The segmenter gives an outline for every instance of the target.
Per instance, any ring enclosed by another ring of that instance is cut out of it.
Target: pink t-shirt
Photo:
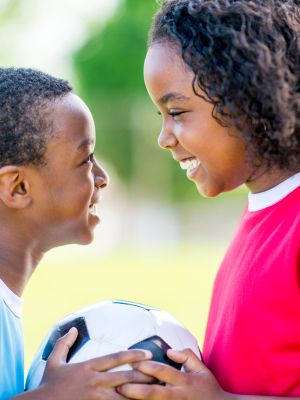
[[[232,393],[265,395],[300,396],[300,175],[299,173],[271,190],[260,194],[250,194],[249,207],[244,214],[235,236],[227,252],[216,277],[204,345],[203,352],[204,361],[224,389]]]

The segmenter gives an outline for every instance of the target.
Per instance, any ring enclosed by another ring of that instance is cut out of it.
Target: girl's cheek
[[[174,134],[178,139],[183,138],[186,134],[185,126],[183,122],[177,121],[174,124],[173,130]]]
[[[186,124],[182,122],[181,122],[176,125],[175,134],[178,141],[184,145],[184,144],[188,147],[194,142],[194,138],[195,134],[194,130],[189,126]]]

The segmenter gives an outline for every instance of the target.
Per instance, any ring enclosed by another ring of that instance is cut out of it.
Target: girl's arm
[[[183,364],[185,372],[179,371],[167,365],[150,361],[142,361],[133,364],[135,370],[150,376],[166,384],[165,386],[154,384],[136,384],[128,383],[121,386],[117,389],[119,394],[131,399],[148,400],[282,400],[286,400],[286,397],[265,396],[243,395],[232,394],[223,390],[212,373],[191,350],[187,349],[179,352],[172,350],[168,350],[168,357],[177,362]],[[293,400],[300,400],[300,398],[294,397]]]

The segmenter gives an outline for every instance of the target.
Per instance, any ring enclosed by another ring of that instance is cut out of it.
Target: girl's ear
[[[12,165],[0,168],[0,199],[4,205],[10,208],[16,208],[20,209],[25,208],[31,204],[30,187],[29,182],[26,178],[24,167],[20,166],[10,166]]]

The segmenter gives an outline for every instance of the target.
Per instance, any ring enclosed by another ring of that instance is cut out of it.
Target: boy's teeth
[[[180,162],[180,167],[184,170],[188,170],[186,171],[190,172],[195,169],[200,165],[200,161],[198,159],[194,158],[192,159],[187,159]]]
[[[96,215],[98,210],[97,208],[97,204],[93,204],[90,208],[90,213],[94,215]]]

